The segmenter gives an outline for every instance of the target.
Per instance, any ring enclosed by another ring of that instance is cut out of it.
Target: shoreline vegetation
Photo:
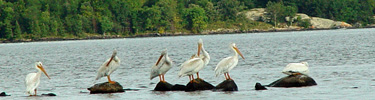
[[[264,0],[0,0],[0,43],[69,40],[98,39],[119,38],[148,37],[165,36],[199,35],[214,34],[247,33],[295,31],[336,29],[343,28],[363,28],[375,26],[375,0]]]
[[[375,26],[365,26],[367,27],[355,28],[357,27],[341,28],[314,28],[316,29],[311,28],[307,28],[303,29],[299,28],[284,28],[272,29],[262,30],[256,29],[245,31],[238,30],[234,29],[230,29],[219,31],[210,31],[203,33],[199,34],[191,33],[183,33],[181,32],[177,34],[171,33],[165,33],[161,34],[157,33],[149,33],[141,34],[130,36],[109,35],[93,35],[85,37],[77,38],[79,37],[73,38],[50,38],[30,39],[21,39],[12,41],[6,40],[1,40],[0,43],[14,43],[31,42],[35,42],[52,41],[56,41],[75,40],[82,40],[101,39],[107,39],[126,38],[137,38],[152,37],[156,37],[175,36],[180,36],[199,35],[205,35],[224,34],[238,34],[257,33],[264,33],[283,32],[303,31],[326,30],[330,30],[345,29],[356,29],[371,28],[375,28]]]

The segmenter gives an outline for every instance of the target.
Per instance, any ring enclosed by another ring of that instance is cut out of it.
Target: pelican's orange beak
[[[39,70],[40,68],[42,72],[50,79],[49,75],[48,75],[43,67],[44,66],[38,66]]]
[[[160,55],[160,56],[156,64],[155,65],[157,66],[161,60],[164,55]]]
[[[238,54],[244,59],[245,59],[242,54],[237,47],[233,47]]]

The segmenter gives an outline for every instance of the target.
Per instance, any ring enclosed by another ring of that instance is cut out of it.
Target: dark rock
[[[53,93],[50,93],[46,94],[42,94],[42,96],[55,96],[57,95]]]
[[[0,96],[9,96],[11,95],[7,95],[5,92],[1,92],[3,93],[0,93]]]
[[[171,83],[166,82],[162,82],[160,81],[156,86],[154,89],[156,91],[170,91],[173,86],[174,85],[169,84]]]
[[[259,83],[256,83],[255,88],[255,90],[267,90],[267,88]]]
[[[275,81],[268,85],[268,86],[273,87],[297,87],[308,86],[312,86],[317,85],[317,84],[314,79],[306,75],[289,75],[291,76],[287,76]]]
[[[124,90],[122,86],[117,82],[113,84],[112,84],[108,82],[104,82],[104,83],[95,84],[95,85],[87,89],[90,91],[90,94],[101,93],[113,93],[120,92],[124,92]]]
[[[219,91],[217,90],[222,91],[238,91],[238,89],[236,83],[235,84],[234,80],[228,79],[229,80],[225,80],[219,84],[215,87],[215,91]]]
[[[185,91],[186,90],[186,86],[185,85],[175,84],[176,85],[172,86],[171,90],[174,91]]]
[[[139,91],[141,89],[132,89],[129,88],[125,89],[122,90],[126,91]]]
[[[210,90],[214,88],[214,86],[207,82],[202,79],[198,78],[193,82],[189,82],[186,86],[186,90],[184,91],[188,91],[203,90]]]

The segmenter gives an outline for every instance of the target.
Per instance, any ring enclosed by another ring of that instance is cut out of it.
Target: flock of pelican
[[[199,71],[203,69],[209,63],[210,59],[209,53],[205,50],[203,44],[203,40],[199,38],[198,45],[198,50],[197,54],[195,54],[188,60],[181,64],[179,74],[178,72],[178,77],[189,76],[189,82],[195,82],[194,75],[195,73],[199,80]],[[216,66],[215,71],[216,77],[220,75],[220,74],[224,74],[226,80],[232,80],[229,75],[229,71],[233,69],[238,63],[239,57],[240,56],[244,59],[244,57],[237,47],[235,43],[230,43],[230,49],[233,50],[234,55],[225,58],[220,61]],[[164,75],[172,68],[173,62],[168,56],[167,49],[162,51],[160,56],[155,64],[151,67],[150,80],[158,76],[161,82],[165,82]],[[35,62],[35,68],[39,71],[36,73],[30,73],[26,76],[25,83],[27,88],[26,89],[27,93],[31,96],[36,96],[37,88],[40,82],[40,79],[42,71],[50,80],[50,78],[43,67],[41,62]],[[117,82],[110,80],[110,74],[116,70],[120,64],[120,59],[116,55],[118,51],[114,50],[112,56],[103,63],[98,69],[97,74],[96,80],[106,76],[108,78],[108,82],[113,84]],[[309,71],[307,62],[303,62],[299,63],[290,63],[283,69],[282,73],[289,75],[296,75],[305,74],[307,75]]]

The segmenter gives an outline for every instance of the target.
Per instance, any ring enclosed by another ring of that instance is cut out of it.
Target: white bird
[[[189,80],[190,82],[194,82],[195,78],[194,80],[193,74],[197,73],[197,71],[195,69],[199,67],[203,67],[204,65],[204,63],[202,59],[198,57],[192,56],[192,58],[186,61],[181,65],[180,72],[178,74],[179,77],[185,76],[189,76]]]
[[[221,60],[217,65],[215,69],[216,76],[217,76],[224,73],[224,75],[227,81],[229,79],[231,80],[230,76],[229,75],[229,71],[235,67],[238,63],[238,55],[239,55],[244,59],[245,59],[241,53],[236,46],[235,43],[232,43],[230,46],[230,47],[233,51],[234,52],[234,56],[230,56]]]
[[[199,71],[205,67],[206,66],[207,66],[210,60],[210,57],[207,51],[205,51],[203,44],[203,40],[201,39],[199,39],[198,46],[198,51],[197,56],[203,60],[204,64],[204,66],[197,67],[195,70],[196,73],[197,71],[196,75],[197,73],[197,77],[199,80]],[[201,50],[203,54],[204,55],[199,55],[200,53]]]
[[[282,73],[286,74],[287,75],[299,75],[301,74],[308,75],[309,72],[308,67],[308,63],[306,62],[302,62],[300,63],[290,63],[283,69]]]
[[[112,56],[104,62],[98,70],[98,74],[97,75],[96,80],[100,79],[102,77],[107,76],[108,80],[108,82],[112,84],[116,83],[116,82],[111,80],[110,78],[110,74],[114,72],[119,67],[120,63],[120,59],[116,56],[117,52],[116,48],[113,52]]]
[[[200,53],[201,47],[202,46],[198,45],[198,53],[191,56],[191,58],[183,63],[180,67],[180,72],[178,74],[179,77],[185,76],[189,76],[189,80],[190,82],[194,82],[195,80],[193,74],[197,73],[198,72],[197,68],[203,68],[205,63],[204,62],[200,56]]]
[[[165,80],[164,75],[170,70],[172,65],[173,65],[173,61],[169,58],[167,53],[167,49],[165,49],[161,54],[158,60],[155,65],[152,66],[150,76],[150,80],[151,80],[157,76],[159,76],[159,78],[161,82],[165,82]]]
[[[50,79],[49,75],[48,75],[43,67],[42,63],[40,62],[36,62],[35,64],[35,68],[39,71],[36,73],[30,73],[26,76],[25,80],[25,84],[27,88],[26,89],[27,93],[31,96],[36,96],[37,92],[37,89],[36,89],[39,85],[40,81],[40,77],[42,72]]]

